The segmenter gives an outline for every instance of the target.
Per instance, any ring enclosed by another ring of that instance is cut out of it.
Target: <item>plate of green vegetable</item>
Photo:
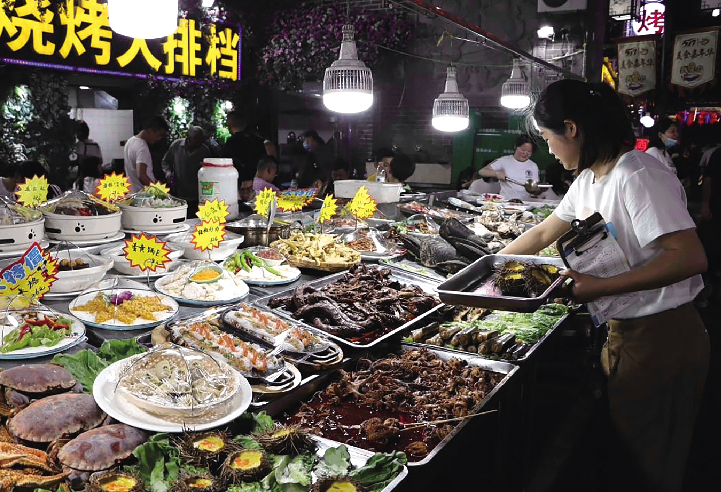
[[[21,312],[7,312],[0,319],[0,359],[22,359],[39,357],[63,351],[85,340],[85,325],[75,317],[46,310],[26,310]]]
[[[235,253],[224,261],[223,267],[230,272],[237,278],[250,285],[266,286],[287,284],[295,281],[301,276],[301,272],[298,268],[277,263],[273,265],[267,260],[257,254],[258,251],[244,250]]]

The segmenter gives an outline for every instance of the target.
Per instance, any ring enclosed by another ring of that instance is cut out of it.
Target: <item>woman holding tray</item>
[[[684,469],[703,390],[709,359],[709,341],[703,323],[691,302],[704,286],[700,274],[707,269],[707,259],[687,210],[684,190],[675,175],[661,162],[645,153],[633,150],[635,139],[625,105],[613,90],[605,84],[592,84],[574,80],[563,80],[552,84],[540,95],[533,109],[532,122],[537,131],[566,169],[575,169],[578,176],[553,214],[502,250],[502,254],[535,254],[570,230],[572,219],[585,219],[597,211],[616,228],[618,242],[631,268],[620,275],[602,278],[568,270],[562,273],[573,279],[572,294],[578,302],[589,302],[602,297],[640,292],[640,300],[608,320],[608,338],[601,355],[603,368],[606,373],[612,441],[609,451],[608,486],[611,490],[636,490],[673,491],[681,489]]]

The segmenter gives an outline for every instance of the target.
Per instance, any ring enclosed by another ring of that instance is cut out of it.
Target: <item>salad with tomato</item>
[[[50,347],[55,345],[71,333],[72,320],[63,317],[40,312],[31,312],[23,315],[21,323],[2,338],[2,345],[0,348],[0,353],[7,353],[29,347],[36,347],[43,346]]]

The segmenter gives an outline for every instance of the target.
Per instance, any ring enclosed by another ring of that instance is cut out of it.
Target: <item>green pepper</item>
[[[247,256],[252,254],[248,252],[244,252],[241,256],[241,264],[242,268],[248,272],[250,272],[251,268],[249,264],[250,261]]]
[[[263,268],[264,268],[269,272],[277,276],[282,276],[280,272],[271,267],[264,261],[263,262]]]

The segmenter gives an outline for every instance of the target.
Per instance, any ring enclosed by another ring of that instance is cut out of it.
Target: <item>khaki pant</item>
[[[679,491],[682,487],[684,470],[693,433],[695,420],[700,406],[709,360],[709,340],[702,321],[694,306],[689,303],[674,309],[637,319],[609,321],[608,339],[601,354],[601,361],[608,380],[609,413],[613,434],[610,451],[612,464],[609,473],[611,490],[627,490]]]

